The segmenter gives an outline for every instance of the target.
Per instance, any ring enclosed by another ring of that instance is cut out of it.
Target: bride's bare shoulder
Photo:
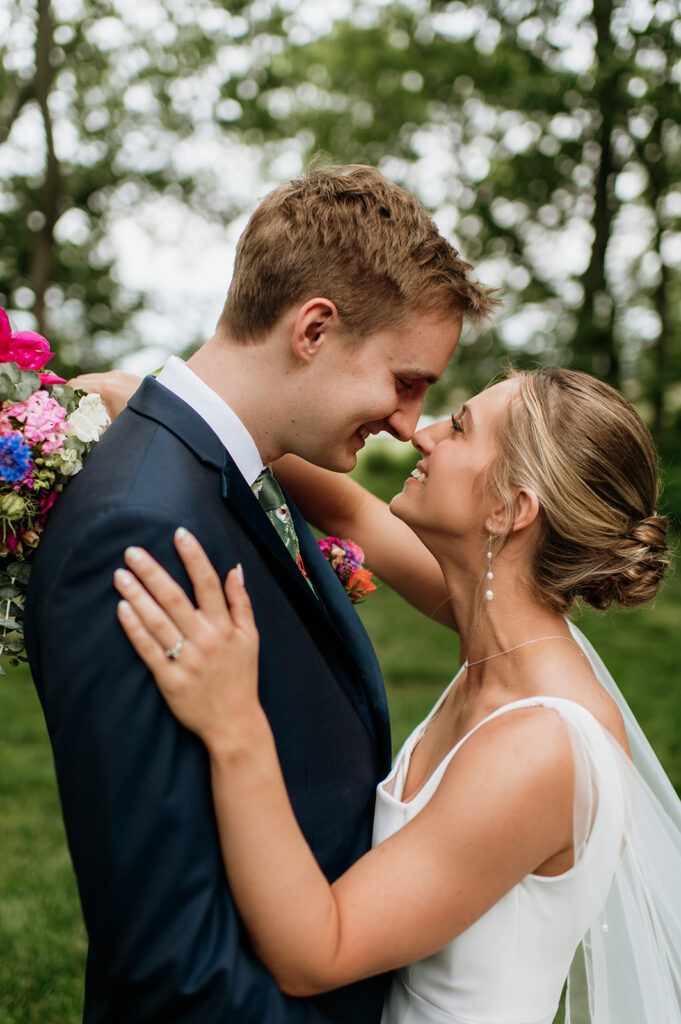
[[[582,656],[578,662],[564,667],[564,671],[558,673],[555,679],[556,689],[555,695],[569,699],[585,707],[616,740],[629,756],[630,754],[624,722],[621,712],[616,702],[595,677],[589,662]]]

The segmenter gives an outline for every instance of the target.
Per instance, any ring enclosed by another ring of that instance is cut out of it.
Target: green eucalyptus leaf
[[[0,617],[0,626],[6,629],[10,629],[15,630],[17,626],[17,622],[13,619],[9,619]],[[0,643],[2,643],[2,637],[0,637]]]
[[[5,567],[5,571],[10,577],[10,579],[14,579],[26,584],[29,579],[31,571],[31,566],[29,563],[21,561],[14,561]]]
[[[21,590],[13,584],[3,585],[5,586],[0,585],[0,601],[12,600],[21,595]]]
[[[12,362],[7,362],[0,365],[0,380],[9,382],[10,384],[15,385],[21,378],[22,372],[16,364]]]
[[[64,449],[71,449],[75,450],[81,455],[87,448],[87,444],[74,435],[69,433],[65,439],[63,445]]]
[[[34,393],[40,389],[41,383],[39,374],[36,371],[21,371],[20,378],[14,386],[14,402],[24,402]]]
[[[52,397],[58,401],[62,406],[66,408],[69,414],[77,408],[79,400],[76,393],[73,388],[66,384],[53,384],[50,389]]]

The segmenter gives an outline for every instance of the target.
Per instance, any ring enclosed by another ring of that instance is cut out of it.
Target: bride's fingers
[[[168,573],[164,568],[143,549],[138,547],[128,547],[125,552],[125,562],[161,609],[167,614],[184,636],[193,636],[199,623],[195,607],[182,588]]]
[[[224,590],[229,604],[229,610],[235,627],[246,633],[251,633],[258,636],[250,598],[246,589],[242,567],[240,563],[236,568],[230,571],[226,578]]]
[[[147,591],[130,571],[119,569],[114,573],[114,586],[129,605],[150,636],[157,644],[162,652],[173,648],[179,640],[196,632],[196,628],[193,622],[190,629],[186,629],[173,620]]]
[[[117,610],[117,616],[132,646],[138,655],[147,666],[157,680],[161,680],[165,673],[172,670],[173,664],[167,657],[162,648],[138,616],[128,600],[123,600],[118,603]]]
[[[194,535],[181,526],[176,530],[174,538],[176,547],[193,586],[197,605],[207,618],[214,622],[222,622],[225,614],[225,601],[222,585],[219,577],[203,548]]]

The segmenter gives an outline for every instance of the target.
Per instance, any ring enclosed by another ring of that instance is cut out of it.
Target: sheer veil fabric
[[[568,980],[565,1024],[681,1024],[681,802],[611,675],[590,643],[572,623],[568,624],[573,637],[588,658],[599,681],[618,704],[624,719],[633,759],[633,765],[613,738],[611,745],[622,782],[624,826],[622,847],[607,901],[577,950]],[[575,842],[576,857],[586,841],[598,796],[592,763],[579,730],[570,729],[576,769]]]

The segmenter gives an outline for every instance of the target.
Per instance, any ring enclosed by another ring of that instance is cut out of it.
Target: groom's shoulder
[[[163,508],[178,502],[184,503],[207,491],[219,493],[219,475],[224,457],[224,449],[208,425],[193,410],[179,401],[170,403],[165,418],[147,415],[133,407],[126,408],[106,432],[85,461],[82,471],[69,483],[57,504],[69,507],[70,514],[78,516],[80,507],[85,506],[89,516],[99,508],[110,512],[127,506]]]
[[[110,544],[129,535],[128,543],[145,543],[147,531],[169,524],[195,527],[196,522],[207,524],[210,531],[218,529],[226,520],[221,491],[221,471],[224,450],[206,424],[205,444],[209,450],[213,443],[212,457],[208,458],[183,440],[181,429],[172,429],[158,421],[126,408],[106,432],[85,461],[83,468],[66,486],[50,513],[36,557],[35,568],[49,564],[52,571],[77,549],[83,558],[95,547]]]

